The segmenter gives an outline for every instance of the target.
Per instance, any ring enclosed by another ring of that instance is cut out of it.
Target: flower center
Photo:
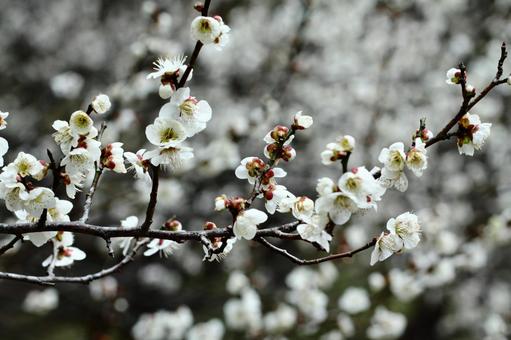
[[[176,132],[173,128],[167,128],[161,132],[161,141],[165,143],[171,140],[174,140],[178,138],[178,136]]]

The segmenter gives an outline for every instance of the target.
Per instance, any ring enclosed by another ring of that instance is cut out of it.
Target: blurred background
[[[388,219],[406,211],[416,212],[423,224],[423,239],[418,248],[370,268],[368,251],[350,259],[302,268],[254,243],[238,242],[230,256],[220,263],[202,262],[203,252],[199,244],[186,244],[168,258],[139,256],[119,273],[90,285],[61,284],[51,289],[17,282],[0,281],[0,339],[242,339],[439,339],[494,340],[507,339],[511,330],[511,235],[510,87],[501,85],[471,111],[493,125],[490,140],[474,157],[460,156],[453,140],[428,149],[429,166],[422,178],[411,177],[408,192],[389,191],[377,210],[357,217],[335,231],[332,252],[356,248],[380,233]],[[196,157],[177,172],[167,172],[161,182],[157,220],[158,224],[175,215],[188,230],[198,229],[209,219],[221,227],[230,223],[228,214],[213,212],[214,198],[220,194],[246,195],[251,187],[234,176],[234,169],[245,156],[262,156],[264,135],[276,124],[290,125],[294,113],[299,110],[314,117],[314,127],[298,135],[294,142],[298,158],[282,166],[289,174],[282,182],[293,194],[314,197],[318,177],[339,178],[340,168],[321,165],[320,151],[342,134],[351,134],[358,142],[349,164],[373,168],[380,150],[399,140],[408,145],[421,117],[427,118],[427,125],[435,134],[458,110],[461,100],[458,87],[445,85],[445,71],[463,61],[467,65],[469,81],[479,91],[494,77],[502,41],[511,42],[511,0],[447,0],[443,1],[369,0],[347,1],[313,0],[212,0],[210,14],[219,14],[232,29],[230,44],[220,52],[206,45],[189,84],[195,97],[209,101],[214,115],[206,130],[191,140]],[[158,80],[145,80],[158,56],[190,54],[194,46],[188,25],[196,15],[192,1],[76,0],[0,0],[0,110],[10,112],[8,128],[0,133],[12,145],[5,161],[12,161],[20,150],[45,160],[47,149],[59,152],[51,137],[53,120],[67,120],[72,112],[85,108],[99,92],[110,95],[113,110],[95,121],[106,120],[105,142],[121,141],[131,153],[146,146],[144,127],[154,120],[165,101],[158,96]],[[106,174],[94,202],[90,223],[115,226],[131,214],[143,218],[150,188],[127,175]],[[50,244],[38,249],[26,241],[0,258],[0,271],[45,275],[41,263],[51,252]],[[77,235],[76,245],[87,252],[88,259],[57,273],[71,275],[91,273],[116,263],[106,253],[104,241]],[[284,240],[278,245],[310,259],[321,254],[312,246]],[[276,214],[266,225],[289,222],[292,216]],[[78,195],[72,216],[78,217],[85,195]],[[2,221],[14,221],[14,217],[2,207]],[[503,70],[509,75],[509,61]]]

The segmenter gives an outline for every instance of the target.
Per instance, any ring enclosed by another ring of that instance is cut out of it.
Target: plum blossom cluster
[[[383,148],[380,153],[378,159],[383,165],[381,172],[380,182],[384,187],[389,188],[395,187],[398,190],[402,192],[406,191],[408,187],[408,179],[404,171],[406,167],[414,173],[418,177],[422,176],[423,172],[427,167],[427,152],[425,146],[425,141],[432,137],[432,134],[428,129],[426,133],[422,132],[419,137],[415,138],[412,147],[405,153],[404,148],[404,144],[401,142],[394,143],[387,148]]]
[[[383,261],[392,255],[406,249],[408,250],[416,247],[420,241],[421,228],[417,216],[409,212],[407,212],[389,220],[388,221],[386,227],[388,232],[382,232],[376,241],[375,246],[371,255],[371,259],[370,264],[373,265],[379,261]]]
[[[306,197],[297,197],[287,190],[285,186],[278,184],[277,179],[285,177],[287,174],[283,169],[275,166],[282,160],[286,162],[292,161],[296,156],[296,150],[290,145],[297,131],[307,129],[314,123],[311,116],[304,115],[298,111],[293,118],[293,122],[290,128],[282,125],[275,126],[263,139],[267,144],[263,152],[268,162],[258,157],[247,157],[242,160],[240,165],[235,169],[235,175],[240,179],[245,179],[253,186],[252,197],[247,200],[240,198],[229,199],[224,196],[217,197],[214,208],[218,211],[228,209],[235,219],[232,227],[235,236],[239,239],[243,238],[249,240],[253,239],[257,231],[257,226],[267,220],[267,214],[257,209],[246,209],[251,204],[247,202],[259,197],[264,199],[266,209],[269,214],[273,214],[277,211],[283,213],[292,212],[295,217],[299,219],[312,217],[313,202]]]
[[[229,43],[229,37],[230,27],[224,23],[223,19],[217,15],[212,17],[204,16],[199,16],[194,19],[191,24],[191,33],[193,38],[199,41],[204,45],[213,44],[219,51]]]

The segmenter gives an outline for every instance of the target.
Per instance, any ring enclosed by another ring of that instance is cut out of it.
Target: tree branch
[[[291,261],[297,264],[302,265],[312,265],[320,263],[337,259],[351,257],[358,253],[373,247],[376,243],[377,239],[375,238],[363,246],[352,251],[335,254],[319,258],[309,260],[303,259],[298,258],[297,256],[293,255],[286,250],[278,247],[268,241],[264,237],[260,237],[255,240],[257,241],[274,252],[287,258]]]

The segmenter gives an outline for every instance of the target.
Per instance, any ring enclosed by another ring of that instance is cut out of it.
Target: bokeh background
[[[169,339],[180,338],[229,339],[365,339],[376,322],[373,317],[379,305],[405,317],[406,327],[400,317],[387,319],[390,339],[507,339],[511,330],[511,291],[510,250],[511,236],[510,117],[509,108],[511,89],[505,84],[495,90],[472,111],[493,124],[491,140],[473,157],[460,156],[453,140],[428,149],[430,165],[422,178],[411,178],[408,192],[389,191],[377,211],[354,217],[348,224],[337,228],[332,250],[341,251],[362,245],[382,230],[387,219],[409,210],[419,215],[423,225],[423,242],[413,251],[370,268],[368,251],[348,260],[303,269],[255,244],[239,241],[230,256],[221,263],[202,262],[203,252],[199,244],[187,244],[167,258],[140,256],[121,272],[89,286],[62,284],[52,289],[16,282],[0,281],[0,339]],[[247,182],[236,179],[233,170],[245,156],[262,156],[264,134],[276,124],[290,125],[293,113],[299,110],[314,117],[314,126],[294,139],[298,158],[283,166],[289,175],[281,182],[294,194],[315,197],[316,179],[325,176],[337,179],[341,169],[322,165],[320,155],[326,144],[347,133],[358,140],[350,165],[373,167],[381,148],[399,140],[408,144],[422,116],[427,118],[427,127],[436,133],[458,110],[461,100],[458,88],[445,84],[445,71],[463,60],[468,68],[469,82],[480,90],[494,77],[502,41],[511,42],[511,0],[379,0],[338,1],[324,0],[213,0],[210,13],[221,15],[232,30],[230,44],[220,52],[207,46],[201,53],[190,87],[194,95],[211,103],[214,116],[205,131],[190,141],[197,157],[178,171],[166,173],[160,187],[159,223],[175,215],[187,229],[200,229],[206,219],[223,226],[229,223],[227,214],[213,213],[213,200],[218,194],[245,195],[249,190]],[[67,119],[74,110],[85,109],[93,97],[101,92],[109,95],[114,105],[109,114],[95,121],[106,120],[105,142],[122,141],[126,151],[134,152],[146,145],[144,129],[155,118],[164,101],[158,97],[158,81],[145,80],[157,56],[190,54],[194,44],[188,28],[196,14],[191,1],[78,0],[0,0],[0,110],[11,112],[8,128],[1,133],[12,146],[6,158],[10,162],[20,150],[44,159],[47,150],[59,151],[51,137],[53,120]],[[129,176],[109,173],[103,178],[92,208],[91,223],[114,226],[130,214],[143,218],[149,189]],[[39,249],[26,242],[0,258],[0,270],[44,275],[41,263],[51,252],[50,244]],[[76,244],[88,253],[89,258],[60,273],[76,275],[97,271],[114,263],[101,240],[79,235]],[[321,254],[309,245],[287,241],[280,245],[308,259]],[[352,286],[367,292],[344,297],[350,306],[365,306],[360,312],[337,302]],[[275,215],[268,226],[292,220],[290,215]],[[76,201],[73,216],[80,216],[83,194]],[[2,208],[2,221],[14,221],[12,215]],[[505,63],[505,75],[511,71],[510,63]]]

